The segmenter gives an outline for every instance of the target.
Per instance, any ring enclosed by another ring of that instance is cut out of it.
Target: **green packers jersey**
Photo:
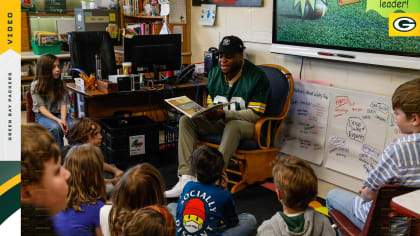
[[[228,82],[221,70],[220,66],[214,67],[209,74],[208,79],[208,87],[209,93],[207,101],[208,104],[215,104],[229,102],[233,102],[230,106],[224,109],[233,110],[251,109],[260,116],[264,114],[269,95],[269,82],[264,72],[256,66],[247,60],[244,60],[244,63],[240,77],[233,82]]]

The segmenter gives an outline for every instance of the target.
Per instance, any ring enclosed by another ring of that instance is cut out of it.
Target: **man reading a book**
[[[208,86],[209,94],[207,100],[207,105],[222,103],[233,102],[229,106],[206,113],[204,116],[195,118],[181,117],[179,124],[178,153],[179,164],[178,169],[179,181],[172,189],[165,192],[165,196],[169,198],[179,197],[186,183],[190,181],[196,181],[195,175],[191,169],[191,154],[196,146],[198,136],[213,134],[222,134],[219,150],[223,155],[225,166],[225,170],[231,157],[236,150],[241,139],[253,138],[255,122],[264,114],[269,95],[269,82],[264,72],[244,58],[243,52],[245,48],[241,39],[235,36],[225,36],[219,44],[219,65],[213,68],[210,72],[208,78]]]

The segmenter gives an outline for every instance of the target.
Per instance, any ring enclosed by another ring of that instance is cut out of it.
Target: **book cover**
[[[231,104],[229,103],[222,103],[207,107],[203,107],[198,104],[197,103],[186,96],[181,96],[179,97],[172,98],[168,99],[165,99],[165,103],[166,102],[173,107],[182,113],[190,118],[200,117],[201,116],[208,112],[216,110],[224,107],[225,106]]]

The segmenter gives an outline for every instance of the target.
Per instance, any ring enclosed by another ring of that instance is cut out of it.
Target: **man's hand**
[[[203,115],[203,119],[211,121],[215,121],[221,119],[225,119],[225,113],[223,109],[219,109],[212,111],[208,112]]]
[[[369,201],[374,199],[375,193],[376,192],[374,192],[367,187],[368,186],[363,185],[361,189],[357,192],[359,193],[361,198],[366,201]]]

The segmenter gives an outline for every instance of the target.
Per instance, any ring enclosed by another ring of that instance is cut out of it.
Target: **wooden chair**
[[[366,222],[363,229],[361,230],[358,228],[340,212],[337,210],[332,210],[328,212],[333,221],[344,236],[360,236],[389,235],[388,233],[390,229],[390,216],[393,212],[390,206],[391,199],[395,196],[403,194],[420,188],[420,187],[411,187],[395,185],[383,185],[376,191],[376,195],[373,201],[372,205],[368,214]],[[420,225],[417,223],[417,230],[415,224],[413,224],[411,229],[412,235],[420,235]]]
[[[271,164],[277,157],[279,151],[278,147],[273,146],[277,137],[282,124],[288,112],[292,98],[294,89],[293,79],[291,73],[283,67],[276,65],[269,64],[257,66],[265,72],[270,82],[271,94],[267,105],[266,116],[259,119],[255,125],[253,139],[241,140],[238,148],[231,159],[231,163],[226,171],[231,174],[238,175],[240,179],[239,181],[228,180],[233,185],[230,192],[234,193],[240,191],[248,185],[272,177]],[[210,135],[199,137],[198,145],[205,145],[218,148],[221,140],[221,134],[217,135]]]
[[[28,123],[35,122],[35,114],[32,109],[33,105],[33,102],[32,97],[30,91],[27,91],[25,95],[26,97],[26,122]]]

